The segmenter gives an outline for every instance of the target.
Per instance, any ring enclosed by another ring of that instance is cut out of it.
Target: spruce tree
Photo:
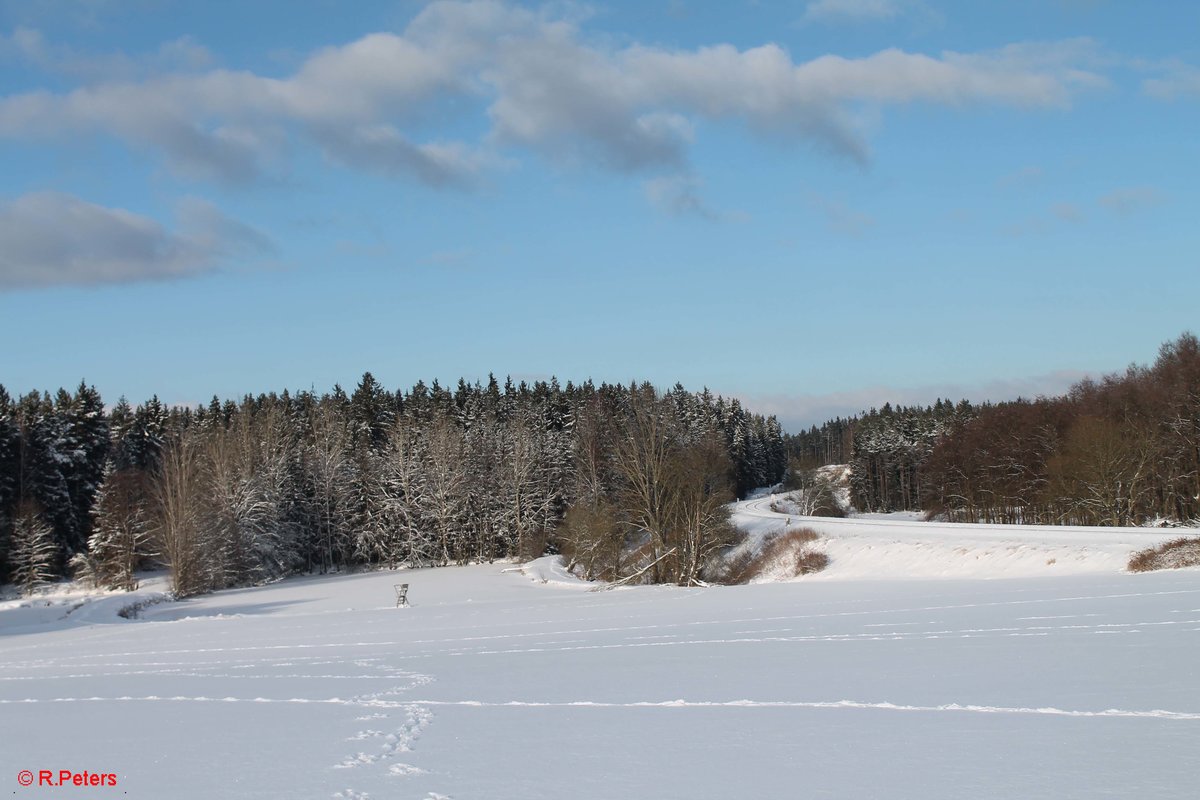
[[[8,555],[12,523],[15,517],[18,486],[18,475],[20,464],[20,449],[19,430],[12,401],[4,387],[0,384],[0,582],[8,573]]]
[[[64,421],[67,464],[65,469],[67,486],[71,499],[75,540],[66,543],[72,552],[81,550],[91,532],[91,512],[103,475],[110,445],[108,423],[101,398],[96,389],[81,382],[73,397],[61,392],[57,411]]]
[[[53,563],[56,569],[64,564],[66,552],[78,550],[78,522],[75,518],[67,478],[71,462],[68,449],[69,445],[65,421],[56,411],[49,395],[33,392],[19,401],[21,456],[18,475],[20,500],[33,502],[39,509],[42,519],[50,526],[56,551]]]
[[[367,446],[376,450],[383,445],[393,418],[394,400],[375,379],[370,372],[365,372],[350,401],[352,424],[351,430],[353,447]]]
[[[100,587],[130,591],[136,588],[134,573],[141,559],[148,554],[150,537],[148,516],[143,497],[143,489],[140,475],[133,469],[115,470],[110,467],[103,476],[93,512],[93,528],[88,544],[93,581]]]
[[[10,558],[13,583],[26,595],[31,594],[41,585],[49,581],[55,574],[54,565],[57,551],[52,528],[39,512],[35,504],[28,502],[22,505],[12,527],[12,546]]]

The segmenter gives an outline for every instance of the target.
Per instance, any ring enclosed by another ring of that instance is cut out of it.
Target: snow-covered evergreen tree
[[[30,594],[55,575],[55,562],[57,551],[52,528],[32,502],[25,502],[19,509],[12,527],[10,562],[13,583],[25,594]]]
[[[377,449],[384,445],[387,433],[393,420],[393,399],[379,384],[370,372],[365,372],[350,400],[351,424],[351,441],[356,446],[361,444]]]
[[[430,527],[424,515],[428,504],[424,496],[427,490],[424,468],[424,440],[416,426],[405,420],[397,423],[393,430],[383,464],[383,476],[387,523],[396,530],[397,539],[396,560],[413,567],[433,565],[436,561]]]
[[[361,446],[355,450],[350,466],[348,506],[350,512],[348,520],[353,542],[353,560],[360,564],[383,563],[395,566],[399,558],[397,530],[390,522],[386,495],[384,471],[384,458],[370,446]]]
[[[159,465],[170,415],[156,395],[136,409],[127,427],[124,431],[123,440],[119,446],[124,450],[123,457],[128,459],[132,465],[147,472],[153,473]]]
[[[81,382],[73,396],[60,391],[55,411],[62,417],[64,429],[63,444],[63,470],[72,503],[74,540],[65,543],[71,553],[81,551],[91,532],[91,512],[106,464],[110,445],[109,428],[102,401],[97,391]]]
[[[453,421],[440,416],[426,433],[423,449],[424,490],[421,496],[421,513],[433,538],[433,550],[436,563],[443,566],[451,561],[463,562],[468,558],[468,549],[465,545],[465,528],[468,506],[466,459],[462,432]]]
[[[55,550],[52,567],[57,571],[64,565],[68,553],[74,550],[78,541],[79,525],[75,515],[67,478],[71,464],[67,427],[62,416],[57,413],[48,394],[34,392],[22,398],[19,403],[21,455],[18,476],[19,502],[30,501],[39,508],[41,517],[51,528]]]
[[[15,410],[10,396],[4,387],[0,384],[0,582],[8,573],[8,557],[12,523],[15,516],[18,487],[18,477],[21,455],[18,424],[15,418]]]
[[[130,591],[136,588],[135,571],[143,558],[150,555],[150,530],[142,475],[135,469],[116,470],[110,466],[104,473],[97,496],[93,516],[92,533],[88,541],[89,563],[93,582],[100,587]]]

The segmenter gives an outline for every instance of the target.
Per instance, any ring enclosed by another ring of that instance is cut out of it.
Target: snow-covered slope
[[[753,536],[770,535],[788,528],[810,527],[824,536],[816,546],[830,555],[831,563],[824,572],[803,578],[807,580],[874,578],[897,579],[947,577],[989,578],[1114,573],[1125,569],[1131,553],[1177,537],[1180,532],[1139,528],[1106,528],[984,525],[922,522],[913,515],[899,518],[882,515],[842,519],[792,516],[771,511],[774,495],[763,495],[734,505],[734,524]]]
[[[43,589],[33,596],[0,601],[0,633],[36,632],[40,630],[77,627],[95,623],[116,624],[129,622],[143,608],[170,600],[166,573],[144,575],[136,592],[104,591],[83,588],[80,584],[60,583]]]
[[[989,580],[827,580],[712,588],[638,587],[591,593],[550,559],[535,563],[304,578],[145,608],[139,621],[119,621],[108,597],[92,603],[90,621],[78,621],[83,607],[30,633],[35,607],[0,607],[0,715],[5,731],[0,777],[17,797],[101,795],[126,798],[524,798],[604,800],[615,797],[695,798],[804,797],[896,799],[1153,797],[1159,800],[1194,798],[1200,714],[1195,665],[1200,662],[1200,570],[1123,574],[1096,556],[1091,573]],[[119,785],[90,789],[17,785],[19,770],[113,773]],[[902,540],[901,527],[843,529],[866,552],[875,540]],[[924,533],[940,552],[969,535]],[[410,608],[394,608],[393,583],[409,582]],[[738,514],[763,527],[782,521],[746,506]],[[1066,533],[1042,533],[1055,546],[1085,547]],[[968,533],[1005,542],[1015,533],[977,528]],[[866,571],[845,558],[842,576]]]

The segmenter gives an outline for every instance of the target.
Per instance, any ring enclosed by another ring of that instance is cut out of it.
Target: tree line
[[[1188,332],[1161,347],[1154,364],[1130,366],[1125,372],[1077,383],[1064,396],[977,405],[939,400],[934,406],[883,407],[846,420],[837,420],[788,439],[788,453],[822,463],[850,463],[852,503],[859,509],[877,511],[922,509],[949,521],[1099,525],[1141,525],[1157,521],[1184,522],[1200,520],[1200,341]],[[838,450],[835,444],[849,440],[851,447]]]
[[[191,408],[167,407],[155,398],[134,408],[123,399],[107,410],[93,387],[12,397],[0,386],[0,578],[27,588],[72,573],[111,588],[132,588],[135,570],[154,563],[170,566],[174,590],[180,596],[277,579],[288,574],[376,566],[427,566],[564,552],[590,573],[612,578],[683,582],[698,580],[706,560],[729,536],[723,504],[757,486],[780,480],[787,461],[778,421],[750,413],[737,401],[675,387],[663,393],[648,384],[560,386],[557,381],[458,384],[455,390],[420,382],[407,392],[385,390],[368,372],[352,392],[263,394]]]

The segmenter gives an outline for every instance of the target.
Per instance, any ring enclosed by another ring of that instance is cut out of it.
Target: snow
[[[595,585],[583,580],[576,575],[569,571],[558,556],[546,556],[527,563],[513,570],[525,575],[532,580],[544,584],[552,583],[559,587],[563,587],[588,590],[596,589]]]
[[[723,798],[754,796],[933,798],[1194,797],[1199,756],[1200,569],[1129,575],[1119,561],[1161,534],[1130,530],[1016,529],[875,520],[791,520],[819,529],[833,561],[827,572],[783,583],[711,588],[629,587],[594,593],[555,561],[303,578],[144,608],[136,622],[116,617],[117,607],[162,596],[153,580],[134,596],[62,596],[51,605],[0,604],[0,716],[7,732],[0,773],[17,796],[35,797],[49,790],[16,785],[18,769],[116,772],[120,784],[107,794],[133,798],[610,798],[614,797]],[[738,505],[736,519],[760,537],[789,521],[763,510],[764,497]],[[411,608],[395,608],[392,583],[408,582]]]
[[[791,516],[770,511],[777,497],[768,494],[735,504],[734,522],[753,537],[764,538],[791,528],[809,527],[824,537],[813,546],[827,553],[832,562],[826,571],[795,580],[973,578],[988,579],[1077,574],[1109,574],[1124,571],[1132,552],[1178,538],[1178,532],[1164,529],[996,525],[924,522],[916,512],[856,515],[846,519]]]

